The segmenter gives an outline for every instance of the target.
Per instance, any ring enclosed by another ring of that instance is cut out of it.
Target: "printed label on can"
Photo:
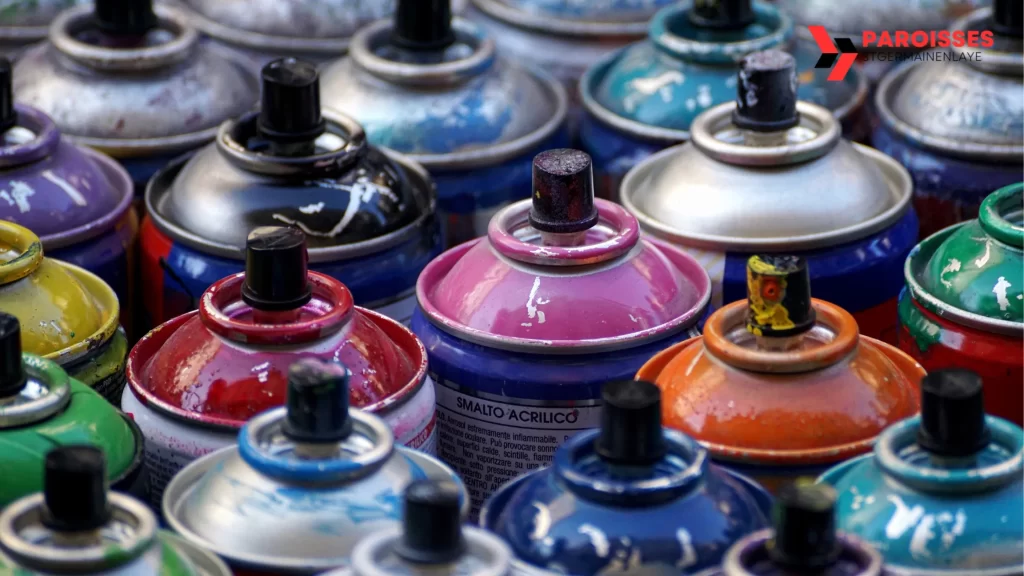
[[[145,449],[145,460],[149,475],[149,488],[150,504],[157,510],[161,510],[163,493],[171,478],[200,455],[193,455],[170,449],[165,445],[158,442],[147,441]]]
[[[437,403],[437,431],[438,455],[460,475],[470,494],[474,514],[479,510],[484,500],[505,483],[527,472],[550,464],[556,449],[576,433],[599,426],[601,409],[596,400],[571,403],[557,403],[478,394],[471,395],[458,390],[457,384],[439,380],[435,375]]]
[[[406,440],[399,440],[400,444],[430,455],[436,455],[436,436],[435,431],[437,418],[433,416],[424,427],[414,436]]]

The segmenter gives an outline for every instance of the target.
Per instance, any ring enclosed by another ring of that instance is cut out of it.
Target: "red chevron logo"
[[[833,41],[823,26],[808,26],[809,31],[822,53],[814,68],[832,68],[827,80],[832,81],[843,81],[859,55],[854,44],[849,38],[837,38]]]

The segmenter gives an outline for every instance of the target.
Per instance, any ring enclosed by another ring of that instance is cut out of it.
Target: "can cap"
[[[349,372],[343,365],[306,357],[290,365],[287,385],[286,414],[282,429],[285,436],[296,442],[328,443],[341,441],[349,435],[352,429],[352,423],[349,418]]]
[[[950,457],[959,457],[973,455],[990,443],[990,432],[986,423],[983,401],[982,379],[976,373],[962,369],[947,369],[930,372],[921,381],[921,422],[917,436],[917,444],[932,454]]]
[[[448,480],[419,480],[409,485],[404,494],[403,534],[395,549],[395,553],[402,558],[413,563],[436,564],[447,563],[455,560],[461,556],[465,549],[465,543],[462,533],[462,524],[459,489],[455,482]]]
[[[0,311],[0,399],[16,395],[23,389],[27,380],[21,358],[22,350],[19,319],[13,316]]]
[[[310,301],[312,293],[308,277],[308,257],[305,236],[301,230],[289,227],[258,227],[251,231],[246,241],[246,273],[242,293],[243,300],[255,309],[266,311],[296,310]]]
[[[755,335],[771,337],[790,337],[806,332],[814,326],[816,317],[811,301],[810,281],[807,263],[802,257],[783,255],[755,255],[748,259],[747,267],[748,301],[747,330]]]
[[[262,81],[261,107],[257,123],[257,130],[262,137],[268,140],[280,142],[304,142],[313,141],[325,131],[326,123],[321,114],[319,78],[319,74],[314,64],[293,58],[283,58],[271,62],[264,66],[261,73]]]
[[[751,0],[695,0],[692,8],[689,12],[689,18],[692,24],[701,28],[728,30],[740,29],[754,22],[755,18]]]
[[[43,525],[55,531],[68,532],[77,532],[97,529],[106,524],[110,517],[107,495],[105,457],[98,447],[87,445],[69,445],[54,449],[47,453],[44,466],[44,508],[42,516]]]
[[[796,109],[798,81],[794,56],[779,50],[768,50],[751,54],[743,60],[741,69],[738,74],[737,91],[737,106],[733,113],[733,123],[741,128],[759,132],[773,132],[787,129],[799,124],[799,116]]]
[[[554,233],[571,233],[585,231],[598,223],[599,216],[594,200],[594,180],[591,157],[586,152],[570,149],[556,149],[543,152],[535,156],[533,164],[533,189],[532,208],[529,214],[529,222],[538,231]]]
[[[10,61],[5,57],[0,59],[0,133],[4,132],[17,124],[18,116],[14,106],[14,99],[12,85],[12,69]]]
[[[665,445],[661,425],[661,390],[654,384],[644,381],[624,380],[606,383],[602,389],[601,429],[596,442],[595,451],[604,460],[623,465],[649,465],[661,459],[665,453]]]
[[[835,514],[836,492],[831,486],[820,484],[785,485],[779,492],[774,513],[774,535],[768,546],[769,555],[773,562],[791,569],[819,569],[833,564],[838,558],[842,548],[836,536]]]
[[[999,34],[1007,36],[1020,37],[1024,36],[1024,3],[1020,0],[995,0],[993,4],[992,13],[991,29]]]
[[[158,25],[158,20],[153,10],[152,0],[96,0],[94,4],[93,20],[96,27],[108,34],[116,36],[141,36]]]
[[[455,36],[452,30],[450,0],[399,0],[395,13],[390,42],[402,48],[418,51],[434,51],[446,48],[455,42]]]

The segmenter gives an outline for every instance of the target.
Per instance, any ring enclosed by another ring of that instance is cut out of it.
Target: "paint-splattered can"
[[[800,574],[808,576],[882,576],[886,574],[880,554],[859,538],[836,530],[835,519],[836,491],[830,487],[819,484],[786,485],[779,493],[774,509],[773,528],[753,533],[733,545],[726,554],[721,567],[702,572],[697,576],[777,576],[789,574]]]
[[[886,563],[886,573],[898,576],[926,574],[940,576],[1008,576],[1021,574],[1021,558],[1024,553],[1024,432],[1013,423],[984,414],[981,381],[977,375],[964,370],[944,370],[931,373],[921,384],[921,415],[896,424],[881,434],[872,453],[828,471],[818,481],[832,485],[838,490],[837,524],[840,529],[858,536],[880,551]]]
[[[793,61],[781,52],[768,51],[745,58],[737,103],[722,104],[698,116],[691,126],[691,142],[655,154],[628,173],[622,184],[622,202],[648,232],[677,244],[707,267],[714,286],[713,304],[715,308],[746,296],[746,260],[755,252],[797,253],[808,260],[814,294],[853,313],[863,334],[895,344],[897,297],[903,285],[902,264],[917,240],[917,218],[911,207],[912,179],[899,163],[878,151],[843,139],[837,122],[827,110],[808,102],[796,101],[792,87]]]
[[[469,488],[475,508],[499,486],[525,472],[549,464],[556,448],[577,432],[597,427],[600,419],[600,387],[603,382],[630,377],[656,351],[689,337],[706,311],[710,297],[710,281],[698,262],[659,240],[641,238],[636,220],[620,207],[604,200],[594,200],[592,162],[584,152],[562,149],[542,153],[534,160],[533,199],[511,205],[492,218],[487,237],[451,249],[426,266],[416,286],[419,305],[411,327],[428,349],[430,370],[437,391],[439,455],[457,470]]]
[[[40,467],[44,477],[43,493],[26,496],[7,507],[0,516],[0,576],[20,576],[54,574],[157,576],[231,576],[228,567],[214,555],[169,533],[160,531],[153,513],[140,502],[124,494],[106,491],[104,454],[93,446],[77,445],[51,449]]]
[[[906,63],[887,74],[878,86],[874,102],[881,122],[873,134],[873,143],[880,150],[900,161],[910,172],[915,184],[915,206],[921,221],[921,235],[926,237],[952,224],[976,217],[980,203],[992,190],[1020,181],[1024,165],[1024,93],[1021,86],[1024,63],[1020,2],[1010,0],[995,3],[1018,11],[981,9],[954,24],[951,29],[962,33],[987,29],[994,31],[991,48],[951,48],[949,55],[954,59]]]
[[[471,0],[466,17],[477,23],[495,40],[501,53],[510,59],[550,73],[563,83],[570,100],[569,118],[574,138],[582,115],[578,92],[578,84],[585,71],[610,52],[640,40],[647,35],[648,21],[660,9],[671,4],[677,0],[604,0],[584,2],[568,2],[545,0]]]
[[[129,347],[124,331],[118,327],[119,305],[115,292],[98,277],[77,266],[44,257],[40,239],[28,229],[0,219],[0,309],[18,318],[22,324],[21,337],[25,352],[53,360],[68,372],[71,377],[84,383],[117,405],[125,382],[124,366]]]
[[[28,228],[38,235],[48,256],[82,267],[98,276],[114,289],[124,312],[132,310],[133,252],[132,248],[138,229],[138,219],[131,207],[133,193],[132,182],[124,169],[106,155],[65,142],[53,122],[42,112],[26,106],[13,106],[10,63],[0,58],[0,176],[5,184],[0,190],[0,218]],[[131,314],[124,313],[121,321],[131,334]]]
[[[339,363],[306,358],[288,367],[287,407],[269,410],[248,421],[238,435],[238,445],[223,448],[189,465],[171,481],[163,498],[163,512],[170,526],[188,541],[217,553],[236,568],[248,572],[279,574],[314,573],[349,565],[353,547],[369,533],[395,524],[401,517],[403,491],[413,481],[427,479],[452,481],[464,512],[469,502],[464,487],[448,466],[423,453],[396,445],[388,423],[367,412],[349,408],[349,371]]]
[[[928,370],[943,368],[968,368],[980,374],[986,382],[986,410],[991,414],[1021,424],[1024,418],[1024,292],[1024,184],[1016,184],[997,191],[983,201],[978,219],[948,228],[926,239],[912,252],[905,265],[906,290],[901,296],[899,307],[900,329],[898,342],[901,349],[915,358]]]
[[[650,22],[648,39],[606,57],[589,69],[580,81],[580,95],[586,112],[581,129],[582,144],[598,164],[599,196],[618,200],[622,178],[630,169],[658,150],[691,140],[694,120],[704,111],[734,99],[737,89],[737,66],[744,56],[759,51],[785,48],[793,36],[792,20],[773,6],[752,0],[727,0],[719,2],[683,1],[659,11]],[[813,68],[821,53],[798,42],[793,48],[799,71],[795,79],[801,99],[826,107],[843,123],[848,135],[858,139],[864,132],[859,113],[867,94],[867,83],[855,69],[841,82],[827,82],[829,70]]]
[[[409,485],[405,492],[401,526],[392,526],[368,535],[353,549],[350,567],[331,572],[323,576],[440,576],[444,575],[511,576],[511,551],[503,541],[487,531],[462,524],[458,485],[442,480],[419,480]]]
[[[198,312],[191,312],[164,324],[139,341],[128,358],[128,384],[121,400],[123,409],[134,418],[146,437],[152,499],[157,503],[169,478],[193,459],[233,443],[244,422],[261,411],[285,404],[287,367],[297,359],[311,357],[345,362],[354,372],[351,388],[353,405],[384,417],[399,443],[431,454],[434,450],[434,387],[428,376],[425,347],[401,324],[374,312],[353,306],[352,293],[336,279],[306,270],[306,246],[302,233],[294,228],[265,227],[254,230],[248,238],[246,271],[215,282],[203,295]]]
[[[87,0],[8,0],[0,10],[0,55],[4,55],[12,58],[25,47],[45,39],[47,35],[51,21],[63,10],[78,4],[85,3]]]
[[[69,141],[105,152],[122,163],[131,175],[138,196],[151,176],[167,162],[184,151],[194,149],[213,139],[221,122],[245,112],[255,104],[258,84],[246,60],[199,41],[199,34],[174,7],[159,4],[154,11],[151,0],[132,2],[95,0],[95,7],[83,4],[60,13],[49,28],[49,41],[26,51],[16,62],[14,83],[18,100],[46,112]]]
[[[654,382],[664,391],[665,424],[701,441],[717,461],[754,478],[774,492],[784,483],[807,477],[815,477],[829,467],[869,451],[879,433],[888,425],[918,412],[917,382],[926,374],[922,367],[895,347],[859,334],[855,319],[839,306],[811,298],[806,262],[795,256],[752,256],[747,266],[749,297],[714,312],[705,324],[703,336],[674,346],[655,356],[637,373],[637,378]]]
[[[517,61],[496,56],[495,42],[478,27],[463,19],[452,20],[448,1],[399,0],[394,23],[382,21],[363,29],[352,39],[349,57],[327,67],[323,74],[323,105],[351,115],[364,126],[369,141],[407,155],[430,171],[437,184],[437,208],[444,225],[446,246],[450,247],[484,235],[491,216],[512,202],[530,197],[531,160],[539,151],[565,145],[566,94],[560,83],[542,71],[523,68]]]
[[[22,355],[20,322],[14,317],[0,311],[0,467],[3,471],[3,480],[0,484],[0,509],[17,499],[41,490],[43,485],[43,463],[45,454],[55,446],[86,443],[100,447],[106,455],[108,463],[108,479],[115,490],[140,492],[144,491],[143,460],[143,437],[138,427],[128,418],[95,392],[71,377],[55,363],[30,354]]]
[[[284,58],[263,69],[263,109],[222,125],[216,141],[190,158],[179,158],[153,178],[146,193],[147,218],[143,222],[140,235],[142,277],[147,328],[195,309],[201,294],[215,281],[243,270],[246,238],[252,227],[290,225],[305,231],[310,245],[309,258],[314,269],[343,281],[359,304],[407,323],[415,306],[414,282],[425,265],[442,250],[439,224],[434,213],[434,189],[430,177],[418,164],[396,154],[368,145],[362,127],[350,117],[319,109],[319,79],[312,64]]]
[[[506,540],[512,548],[516,572],[526,574],[542,571],[566,574],[619,574],[626,576],[653,574],[690,574],[719,564],[728,548],[743,536],[767,527],[772,498],[751,480],[711,464],[707,451],[691,438],[661,427],[661,395],[658,387],[648,382],[625,380],[605,384],[601,392],[604,403],[600,430],[579,433],[556,451],[552,466],[517,479],[502,487],[487,503],[481,516],[481,525]]]

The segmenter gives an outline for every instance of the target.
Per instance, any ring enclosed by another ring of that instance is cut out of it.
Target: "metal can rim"
[[[231,576],[232,573],[226,563],[215,554],[204,549],[175,534],[162,530],[158,534],[158,538],[167,542],[181,554],[188,559],[199,572],[196,576]]]
[[[120,309],[117,297],[113,290],[104,281],[94,274],[84,269],[69,263],[58,260],[50,259],[52,263],[66,268],[69,273],[76,277],[100,306],[106,317],[95,332],[80,342],[51,353],[42,356],[43,358],[54,361],[61,365],[65,365],[90,353],[95,349],[106,344],[118,329]]]
[[[497,0],[470,0],[474,6],[490,17],[517,27],[553,34],[578,37],[632,36],[639,37],[646,35],[648,28],[648,20],[628,22],[573,21],[547,16],[535,15],[506,6]]]

